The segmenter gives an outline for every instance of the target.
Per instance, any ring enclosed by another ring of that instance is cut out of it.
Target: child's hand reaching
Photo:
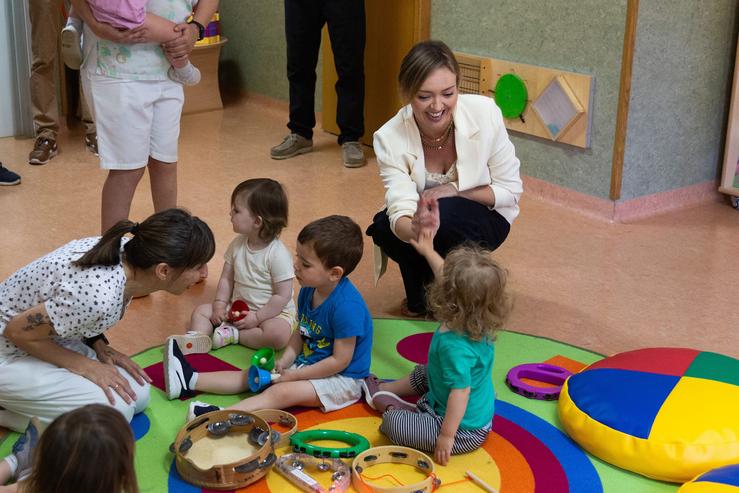
[[[212,304],[212,313],[210,319],[211,323],[215,326],[219,325],[227,319],[227,304],[222,301],[214,301]]]
[[[434,453],[435,460],[439,465],[446,466],[449,460],[454,442],[454,436],[447,436],[440,434],[437,439],[435,446]]]
[[[422,229],[419,234],[417,239],[410,239],[411,244],[422,256],[427,257],[434,251],[433,238],[434,240],[434,234],[431,230],[427,229]]]

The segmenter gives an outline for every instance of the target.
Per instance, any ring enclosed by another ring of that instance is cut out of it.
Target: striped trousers
[[[416,365],[410,376],[410,383],[416,393],[423,396],[417,403],[417,411],[413,411],[391,408],[384,412],[380,431],[390,439],[394,444],[409,447],[427,452],[433,452],[440,432],[444,417],[436,413],[429,404],[425,395],[428,391],[428,379],[425,365]],[[477,449],[482,445],[491,429],[491,423],[482,428],[469,430],[457,429],[452,450],[453,455],[468,453]]]

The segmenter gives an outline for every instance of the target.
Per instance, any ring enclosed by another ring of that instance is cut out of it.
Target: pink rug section
[[[407,359],[418,364],[426,364],[428,360],[428,353],[433,333],[433,332],[415,334],[407,337],[399,341],[396,347],[396,351],[402,356]]]
[[[191,354],[184,357],[197,372],[230,371],[240,371],[241,369],[219,359],[209,354]],[[164,373],[163,362],[158,362],[143,369],[152,380],[152,385],[160,390],[165,391],[164,378]],[[186,400],[189,398],[181,398],[180,400]]]

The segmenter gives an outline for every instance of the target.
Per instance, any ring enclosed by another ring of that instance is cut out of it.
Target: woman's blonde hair
[[[445,43],[435,40],[429,40],[415,44],[402,60],[398,78],[399,89],[401,97],[407,104],[419,90],[422,85],[432,72],[440,68],[445,68],[451,71],[456,77],[456,82],[459,86],[460,69],[457,61],[452,51]]]
[[[495,332],[502,327],[510,313],[512,305],[511,298],[506,290],[507,270],[490,257],[490,252],[477,246],[459,246],[447,254],[441,274],[434,281],[428,290],[427,305],[437,319],[445,323],[450,330],[466,334],[471,339],[477,341],[487,337],[494,338]]]

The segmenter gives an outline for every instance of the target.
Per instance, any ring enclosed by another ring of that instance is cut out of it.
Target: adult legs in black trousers
[[[315,123],[314,99],[316,80],[316,67],[321,40],[321,29],[325,23],[328,27],[338,78],[335,88],[337,92],[337,123],[340,129],[339,144],[349,141],[357,141],[364,133],[363,107],[364,103],[364,69],[365,19],[364,0],[285,0],[285,28],[287,44],[287,70],[290,92],[290,113],[289,130],[311,140]]]
[[[510,223],[496,211],[492,211],[482,204],[460,197],[449,197],[439,199],[440,227],[434,239],[434,248],[443,258],[453,248],[466,242],[472,242],[493,251],[504,242],[510,230]],[[408,310],[422,314],[426,313],[425,287],[433,278],[433,272],[425,259],[409,244],[398,239],[392,231],[386,212],[383,210],[375,215],[373,222],[367,230],[367,234],[373,238],[374,243],[380,247],[388,257],[398,263],[405,288]]]

